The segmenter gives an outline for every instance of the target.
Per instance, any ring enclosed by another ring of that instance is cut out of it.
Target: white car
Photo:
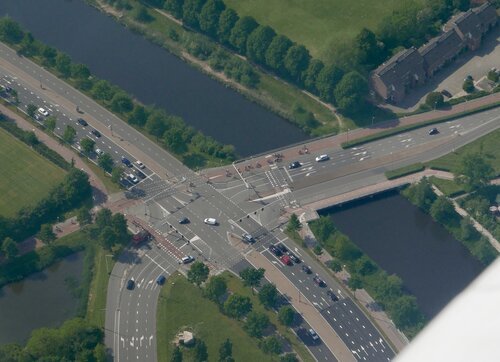
[[[329,156],[327,154],[324,154],[320,155],[315,158],[316,162],[320,162],[329,160]]]
[[[210,225],[217,225],[217,220],[214,218],[205,218],[204,221],[205,224]]]
[[[315,341],[319,340],[319,337],[315,331],[311,328],[308,331],[308,333],[313,340]]]
[[[36,111],[42,115],[46,117],[49,116],[49,112],[45,109],[41,107]]]
[[[135,184],[139,182],[138,178],[133,174],[131,173],[127,175],[128,179]]]
[[[95,151],[98,156],[102,156],[104,153],[104,151],[103,151],[99,148],[98,147]]]
[[[135,163],[137,167],[141,168],[139,169],[144,169],[145,167],[145,166],[141,161],[137,160]]]
[[[183,264],[187,264],[195,260],[196,259],[192,256],[186,256],[181,259]]]

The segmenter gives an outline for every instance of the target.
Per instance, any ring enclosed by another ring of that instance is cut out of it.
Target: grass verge
[[[392,170],[385,172],[385,175],[388,180],[392,180],[398,178],[411,174],[423,171],[426,167],[421,163],[417,163],[410,165],[406,166],[393,170]]]
[[[108,193],[109,194],[110,194],[122,191],[122,190],[119,185],[115,183],[112,181],[110,176],[101,168],[97,166],[86,158],[85,157],[81,157],[81,158],[89,167],[92,171],[103,183]]]
[[[463,194],[466,192],[462,185],[460,185],[456,183],[452,180],[443,179],[433,176],[432,175],[429,179],[432,184],[433,184],[442,192],[448,197],[455,197]]]

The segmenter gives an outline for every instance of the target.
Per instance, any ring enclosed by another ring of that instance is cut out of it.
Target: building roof
[[[456,26],[461,33],[467,38],[471,38],[475,39],[480,38],[482,33],[481,28],[481,20],[471,8],[468,11],[459,15],[453,20],[452,19],[452,24]]]
[[[402,50],[389,59],[389,60],[378,67],[374,72],[377,76],[383,77],[391,73],[405,74],[414,64],[419,61],[421,57],[420,55],[415,47],[410,47],[412,48]]]
[[[462,40],[454,29],[446,32],[432,39],[421,47],[419,48],[419,52],[430,67],[437,63],[441,64],[457,54],[463,46]]]
[[[495,7],[490,3],[489,2],[485,2],[480,6],[472,9],[474,13],[478,16],[483,26],[488,26],[496,22],[498,17]]]

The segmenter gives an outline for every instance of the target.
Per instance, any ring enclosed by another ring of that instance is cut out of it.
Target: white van
[[[210,225],[217,225],[217,220],[214,218],[205,218],[204,221],[205,224]]]

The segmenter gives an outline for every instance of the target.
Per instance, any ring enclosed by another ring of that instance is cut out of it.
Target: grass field
[[[455,151],[435,160],[429,162],[428,166],[452,172],[456,170],[459,166],[461,158],[464,154],[471,153],[482,153],[490,163],[494,169],[496,175],[500,175],[500,154],[499,150],[500,128],[489,134],[480,138],[469,144],[460,148]]]
[[[265,0],[224,0],[225,4],[235,10],[240,16],[247,15],[253,16],[260,24],[268,25],[274,28],[276,32],[287,36],[295,42],[305,45],[313,56],[327,61],[330,53],[340,44],[351,41],[358,33],[364,27],[374,30],[378,27],[380,20],[400,4],[402,0],[353,0],[349,1],[343,0],[275,0],[271,1]]]
[[[204,298],[200,289],[191,284],[182,275],[174,275],[168,279],[161,292],[158,307],[157,323],[158,351],[158,360],[164,362],[169,361],[173,348],[172,342],[177,332],[187,327],[193,330],[196,338],[201,338],[206,344],[208,349],[209,361],[217,361],[219,347],[226,338],[230,338],[233,344],[233,356],[236,361],[274,361],[271,357],[265,354],[258,348],[256,339],[248,337],[247,333],[242,329],[238,321],[225,316],[219,310],[216,304]],[[191,360],[185,356],[184,360]]]
[[[65,174],[64,170],[58,167],[33,151],[29,147],[0,128],[0,170],[2,170],[2,176],[0,179],[0,215],[9,217],[13,215],[24,206],[33,205],[46,196],[48,191],[62,180]]]

